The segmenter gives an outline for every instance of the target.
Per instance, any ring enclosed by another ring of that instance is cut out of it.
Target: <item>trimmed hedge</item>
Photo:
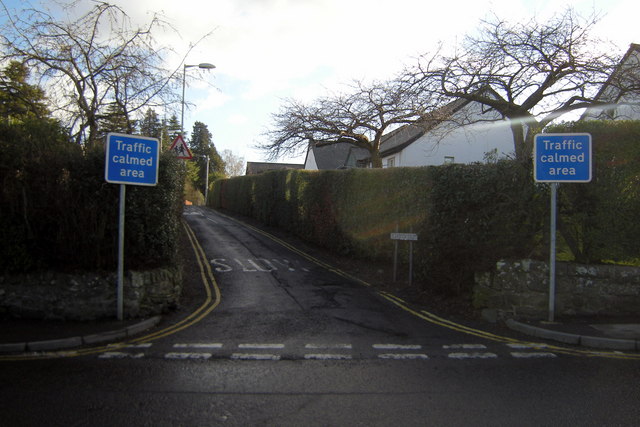
[[[593,149],[593,178],[590,184],[564,184],[559,187],[558,200],[560,221],[559,228],[562,236],[567,243],[575,260],[582,263],[589,263],[603,261],[612,261],[634,263],[640,262],[640,222],[638,218],[640,211],[640,121],[580,121],[561,124],[548,129],[548,132],[571,133],[585,132],[591,134]]]
[[[213,206],[257,219],[269,225],[285,229],[304,239],[341,254],[387,261],[391,259],[394,246],[388,235],[397,229],[402,232],[414,231],[420,235],[414,253],[416,279],[429,286],[461,293],[472,282],[474,272],[487,270],[500,258],[531,256],[541,226],[539,202],[541,198],[532,182],[531,171],[514,162],[500,162],[493,165],[451,165],[439,167],[375,169],[354,169],[343,171],[307,171],[299,170],[275,171],[255,176],[246,176],[216,181],[211,198]]]
[[[393,244],[388,236],[398,225],[401,232],[413,231],[419,234],[419,241],[415,244],[414,265],[416,280],[425,286],[459,294],[470,290],[475,272],[491,271],[499,259],[548,259],[549,195],[548,185],[534,183],[530,165],[504,160],[488,164],[454,165],[417,168],[355,169],[343,171],[316,171],[288,170],[216,181],[210,202],[213,206],[257,219],[269,225],[285,229],[302,238],[338,253],[356,257],[388,261],[392,260]],[[559,239],[560,252],[570,250],[572,254],[559,253],[563,259],[573,259],[579,262],[640,262],[640,144],[640,121],[628,122],[583,122],[564,124],[549,130],[555,132],[588,132],[592,134],[594,147],[594,181],[588,184],[562,184],[559,191],[559,229],[563,238]]]
[[[53,126],[34,123],[21,125],[0,125],[0,151],[4,153],[0,160],[0,210],[2,217],[0,224],[0,270],[4,272],[21,272],[45,269],[62,271],[79,270],[114,270],[117,263],[118,210],[119,186],[106,183],[104,179],[104,150],[97,149],[84,153],[81,148],[67,141],[63,134]],[[177,235],[179,231],[184,177],[184,171],[176,157],[163,152],[159,166],[159,184],[155,187],[127,186],[125,260],[127,269],[153,268],[173,263],[177,252]]]

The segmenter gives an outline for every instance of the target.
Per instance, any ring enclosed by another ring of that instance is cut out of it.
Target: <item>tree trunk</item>
[[[371,167],[374,168],[381,168],[383,167],[382,163],[382,159],[379,151],[371,151]]]

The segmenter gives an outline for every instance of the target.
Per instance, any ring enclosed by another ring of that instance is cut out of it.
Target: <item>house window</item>
[[[455,157],[453,156],[444,156],[444,164],[453,164],[455,160]]]
[[[395,162],[395,158],[393,157],[388,159],[387,158],[386,164],[386,168],[390,168],[394,167]]]

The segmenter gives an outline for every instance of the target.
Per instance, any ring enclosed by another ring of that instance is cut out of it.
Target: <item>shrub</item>
[[[213,206],[258,219],[268,224],[286,229],[309,241],[344,255],[387,261],[391,259],[394,246],[389,236],[394,230],[419,233],[415,256],[417,279],[430,286],[462,292],[471,281],[475,271],[488,269],[501,257],[530,255],[534,248],[542,220],[539,204],[541,196],[533,184],[530,170],[511,162],[501,162],[495,165],[458,165],[438,167],[375,169],[353,169],[345,171],[276,171],[256,176],[248,176],[217,181],[214,187]]]
[[[84,153],[80,147],[68,142],[62,130],[53,123],[40,121],[36,123],[0,124],[0,150],[10,155],[0,157],[0,209],[2,213],[0,224],[0,270],[12,272],[42,269],[77,270],[115,269],[117,261],[118,186],[104,181],[104,149],[93,149]],[[182,200],[184,174],[177,160],[165,152],[161,157],[159,167],[159,184],[155,187],[127,186],[125,259],[127,268],[139,268],[163,265],[174,261]]]
[[[640,204],[640,121],[582,121],[562,124],[549,128],[548,132],[569,133],[586,132],[591,134],[593,149],[593,178],[590,184],[563,184],[559,187],[558,198],[558,226],[576,261],[585,263],[607,261],[628,262],[640,259],[640,225],[637,219]]]

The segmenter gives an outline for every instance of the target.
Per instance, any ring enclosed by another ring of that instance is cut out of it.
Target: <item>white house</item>
[[[474,101],[459,100],[454,101],[434,112],[431,116],[415,124],[405,125],[390,132],[383,137],[380,150],[384,167],[395,167],[440,165],[448,163],[466,163],[481,162],[490,157],[502,157],[514,154],[514,143],[509,123],[495,110]],[[330,169],[341,169],[370,166],[368,151],[346,143],[316,145],[310,144],[305,161],[305,169],[315,170]]]
[[[433,113],[434,117],[415,124],[403,126],[385,135],[381,145],[381,156],[383,160],[383,167],[395,167],[440,165],[448,163],[469,163],[486,161],[488,157],[502,157],[514,154],[514,143],[509,123],[495,110],[476,102],[459,99]]]
[[[618,66],[600,90],[596,96],[595,100],[606,103],[602,106],[589,108],[582,116],[582,120],[640,120],[640,44],[632,43]]]

